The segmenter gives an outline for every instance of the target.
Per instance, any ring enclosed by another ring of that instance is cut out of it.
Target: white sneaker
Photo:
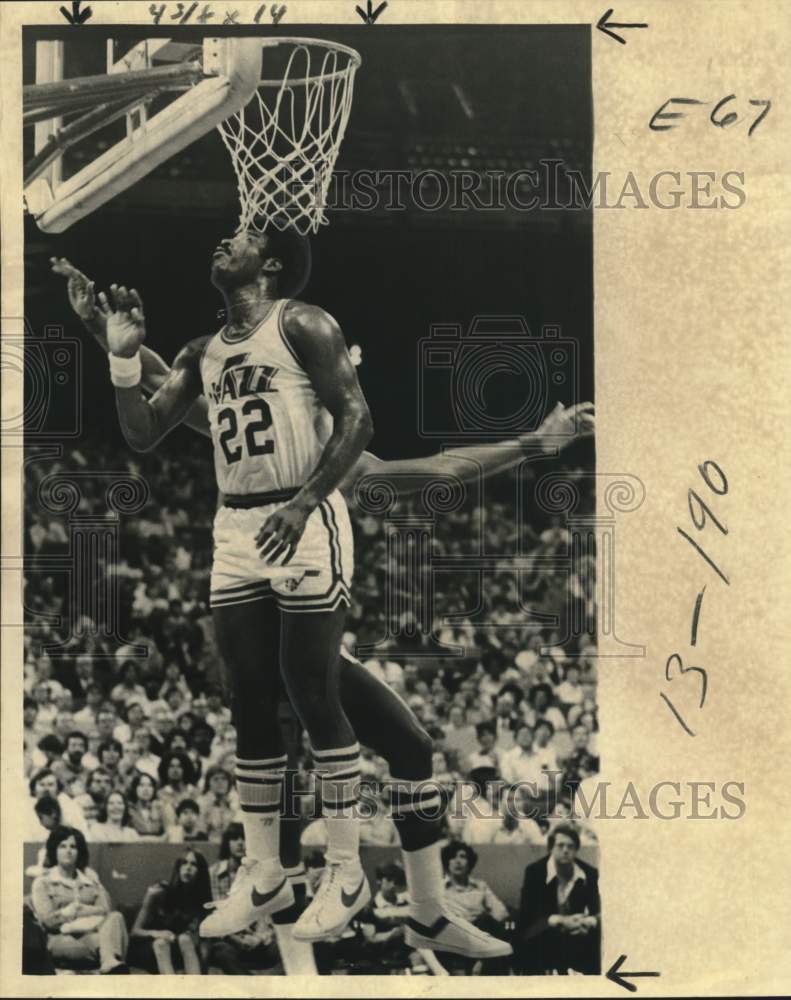
[[[415,907],[411,907],[411,913],[417,915],[408,917],[405,926],[405,943],[412,948],[449,952],[475,959],[497,958],[512,955],[513,949],[509,943],[493,937],[457,915],[442,903],[437,903],[416,911]]]
[[[279,911],[293,904],[294,898],[292,886],[282,870],[273,873],[265,871],[261,862],[245,858],[238,870],[228,897],[215,905],[214,911],[202,921],[199,930],[200,937],[222,937],[243,931],[260,918]]]
[[[343,863],[328,863],[319,888],[315,897],[294,925],[292,933],[294,939],[302,941],[316,941],[339,935],[353,917],[367,905],[371,898],[371,891],[366,876],[358,861]]]

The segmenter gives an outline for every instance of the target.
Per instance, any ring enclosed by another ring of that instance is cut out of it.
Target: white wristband
[[[141,381],[142,368],[139,351],[131,357],[123,357],[108,353],[111,379],[113,386],[120,388],[131,388],[137,386]]]

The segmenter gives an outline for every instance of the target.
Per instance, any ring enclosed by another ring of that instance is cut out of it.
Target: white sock
[[[402,851],[408,891],[412,903],[416,906],[431,903],[441,904],[444,894],[444,874],[441,861],[440,842],[412,851]]]
[[[316,773],[321,783],[322,813],[326,822],[328,846],[326,857],[328,863],[359,861],[359,820],[357,809],[360,775],[360,754],[359,743],[348,746],[326,750],[311,750]]]
[[[280,816],[282,808],[282,793],[286,762],[286,755],[280,757],[256,760],[237,759],[235,770],[236,785],[239,796],[247,856],[263,863],[275,874],[280,868]]]

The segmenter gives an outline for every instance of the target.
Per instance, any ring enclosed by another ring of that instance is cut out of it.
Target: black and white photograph
[[[594,833],[571,819],[576,788],[598,772],[594,549],[574,552],[558,495],[574,490],[578,515],[594,508],[592,266],[591,211],[559,211],[561,167],[589,185],[592,131],[589,27],[451,27],[381,33],[315,28],[298,37],[180,34],[177,41],[132,30],[60,39],[33,30],[24,36],[26,81],[26,104],[29,210],[25,231],[26,315],[34,330],[57,318],[60,330],[35,348],[82,362],[80,386],[64,364],[75,431],[54,456],[31,445],[25,476],[27,514],[25,748],[28,921],[42,967],[110,973],[480,975],[598,973],[601,912]],[[229,73],[222,119],[194,120],[201,136],[185,146],[180,132],[219,67]],[[85,879],[85,932],[62,932],[76,901],[60,886]],[[35,137],[56,110],[61,130],[42,144]],[[136,156],[146,174],[131,184],[123,165]],[[57,571],[78,545],[81,563]]]
[[[657,4],[582,17],[541,15],[413,22],[397,0],[297,20],[296,4],[76,3],[19,21],[15,55],[13,188],[4,195],[3,380],[15,378],[22,403],[3,412],[4,494],[22,505],[17,530],[4,502],[4,641],[17,641],[16,662],[3,652],[3,886],[14,886],[2,915],[28,995],[66,995],[49,976],[113,976],[112,994],[141,990],[152,995],[279,995],[278,978],[354,976],[443,977],[442,987],[392,979],[392,995],[467,990],[525,994],[577,995],[712,991],[673,959],[673,948],[703,948],[688,926],[733,941],[750,905],[729,899],[719,928],[712,859],[726,872],[754,834],[746,735],[717,757],[737,694],[723,629],[737,624],[740,565],[760,556],[745,525],[741,442],[720,413],[728,378],[763,379],[764,363],[713,340],[727,306],[726,280],[711,270],[711,329],[696,346],[677,329],[702,306],[677,275],[692,273],[692,253],[758,239],[752,197],[766,199],[763,136],[774,128],[767,74],[725,83],[719,70],[664,80],[657,51],[673,53]],[[672,931],[673,894],[683,911],[692,857],[706,857],[703,890],[682,935]],[[784,703],[751,690],[743,706],[771,717]],[[722,979],[727,996],[745,988],[742,965]],[[780,390],[769,366],[764,421]],[[767,259],[771,274],[783,250],[776,240]],[[785,877],[763,887],[778,899]]]

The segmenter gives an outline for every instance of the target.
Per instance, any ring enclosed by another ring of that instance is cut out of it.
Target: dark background
[[[313,239],[313,277],[302,297],[335,315],[351,344],[360,344],[364,358],[358,373],[375,419],[376,433],[371,448],[384,458],[435,452],[440,441],[420,438],[417,415],[419,342],[435,323],[457,323],[466,329],[477,314],[523,315],[535,337],[544,324],[556,324],[578,344],[579,398],[593,399],[592,225],[589,211],[427,212],[411,208],[403,212],[330,211],[328,224]],[[465,169],[514,171],[535,166],[543,158],[558,158],[590,179],[593,131],[589,26],[429,26],[325,27],[299,26],[300,35],[332,38],[357,48],[364,62],[356,77],[354,103],[336,170]],[[186,340],[219,328],[220,295],[208,281],[211,248],[235,228],[235,177],[218,133],[213,131],[130,189],[62,234],[44,234],[26,217],[26,317],[38,335],[46,324],[64,324],[67,334],[82,335],[66,301],[65,282],[49,273],[48,257],[67,256],[102,288],[114,281],[137,287],[146,305],[149,344],[170,361]],[[83,426],[120,440],[105,361],[92,347],[83,352]],[[106,29],[85,26],[78,39],[66,28],[67,76],[103,71]],[[486,385],[492,407],[508,414],[518,408],[525,389],[518,376],[500,375]],[[24,38],[25,83],[33,82],[33,39],[58,37],[29,29]],[[125,32],[122,45],[163,32]],[[101,135],[81,148],[82,157],[100,151]]]

